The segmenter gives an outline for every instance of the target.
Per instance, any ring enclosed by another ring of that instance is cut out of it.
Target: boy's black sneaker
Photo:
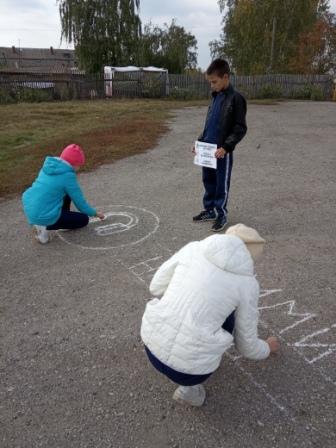
[[[199,222],[212,221],[216,219],[216,214],[214,210],[204,210],[197,215],[193,217],[193,221],[195,222]]]
[[[215,232],[219,232],[223,230],[227,224],[226,218],[224,217],[220,217],[219,219],[218,217],[212,227],[212,231]]]

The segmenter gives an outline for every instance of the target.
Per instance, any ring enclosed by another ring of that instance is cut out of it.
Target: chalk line
[[[274,406],[284,414],[285,414],[287,418],[294,422],[296,421],[295,417],[292,415],[290,413],[283,404],[280,403],[266,388],[266,386],[258,382],[251,373],[246,370],[237,359],[227,352],[225,352],[225,355],[229,357],[230,359],[234,361],[234,365],[237,366],[242,373],[249,378],[250,382],[266,396]]]
[[[276,331],[265,322],[259,318],[259,322],[262,327],[275,334],[277,334],[277,336],[285,345],[289,346],[308,364],[318,373],[319,373],[322,378],[328,382],[336,386],[336,382],[331,378],[327,375],[319,368],[314,364],[311,364],[309,359],[304,356],[302,352],[296,347],[293,345],[288,344],[284,337]]]
[[[278,307],[280,307],[288,305],[288,310],[287,315],[293,317],[301,317],[303,318],[299,320],[283,329],[279,331],[280,335],[294,328],[302,323],[315,317],[316,317],[316,314],[308,313],[297,313],[293,312],[293,310],[296,304],[296,300],[289,300],[281,303],[277,303],[273,305],[262,306],[258,308],[259,310],[274,309]]]
[[[261,290],[260,293],[259,298],[262,298],[270,295],[273,294],[280,292],[282,292],[282,289],[269,289],[271,290],[265,289],[267,290]]]
[[[139,210],[150,215],[154,218],[154,229],[148,233],[143,237],[133,242],[129,242],[124,244],[120,244],[113,246],[106,246],[92,247],[76,243],[69,241],[58,231],[56,231],[57,236],[64,242],[69,245],[78,247],[82,249],[91,250],[108,250],[136,245],[144,241],[154,234],[158,230],[160,223],[159,217],[152,212],[144,208],[137,207],[119,204],[120,205],[110,205],[103,208],[114,207],[120,207],[129,208],[135,210]],[[114,213],[112,212],[106,212],[109,213]]]
[[[130,273],[136,277],[137,279],[138,280],[148,288],[148,284],[147,283],[142,277],[138,275],[133,271],[132,271],[124,264],[122,260],[118,259],[117,261]]]
[[[330,343],[314,343],[306,342],[318,335],[328,333],[331,329],[335,327],[336,324],[332,324],[330,328],[326,328],[322,329],[304,337],[299,341],[293,344],[288,344],[288,345],[296,347],[320,348],[327,348],[329,349],[313,358],[308,360],[309,364],[313,364],[317,361],[331,354],[336,351],[336,343],[328,344]]]

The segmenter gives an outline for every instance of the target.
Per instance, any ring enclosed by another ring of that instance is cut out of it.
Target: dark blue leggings
[[[151,353],[149,349],[145,345],[145,350],[148,357],[153,366],[161,373],[168,377],[172,381],[179,385],[186,386],[192,386],[203,383],[205,381],[211,376],[213,372],[203,375],[197,375],[182,373],[175,370],[169,367],[163,363]],[[235,318],[233,313],[229,315],[222,326],[222,328],[232,334],[233,333]]]
[[[47,230],[70,229],[76,229],[84,227],[89,223],[89,217],[85,214],[77,212],[70,211],[71,200],[69,196],[66,195],[63,202],[62,210],[61,215],[57,222],[52,225],[47,226]]]

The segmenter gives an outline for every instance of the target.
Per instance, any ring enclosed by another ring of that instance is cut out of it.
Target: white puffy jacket
[[[160,361],[179,372],[193,374],[206,374],[215,371],[219,365],[223,354],[230,346],[233,341],[231,334],[222,329],[222,325],[228,316],[235,310],[234,342],[239,352],[244,356],[251,359],[263,359],[269,356],[270,350],[268,344],[259,338],[257,333],[259,286],[254,276],[253,261],[244,243],[238,237],[227,235],[213,235],[199,242],[189,243],[162,265],[155,274],[150,285],[150,290],[153,295],[162,296],[160,300],[156,298],[148,302],[142,321],[141,334],[143,342]]]

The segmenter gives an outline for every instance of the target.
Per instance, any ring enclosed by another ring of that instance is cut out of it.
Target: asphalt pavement
[[[204,407],[197,409],[179,405],[170,399],[176,387],[152,368],[145,356],[139,333],[143,311],[150,296],[148,285],[157,267],[184,244],[210,235],[211,223],[192,223],[192,216],[202,209],[202,185],[200,168],[193,165],[190,149],[203,124],[207,108],[189,108],[175,112],[170,122],[170,130],[151,151],[119,161],[80,176],[80,182],[90,203],[108,215],[104,222],[94,221],[85,229],[72,232],[59,232],[48,245],[36,244],[23,215],[19,198],[0,203],[1,283],[0,319],[0,448],[70,447],[115,448],[295,448],[331,448],[336,446],[335,402],[336,370],[336,270],[335,266],[336,244],[335,204],[336,188],[336,102],[282,102],[274,105],[250,105],[248,109],[248,133],[235,152],[229,207],[229,226],[240,222],[256,228],[267,241],[264,258],[255,266],[261,287],[259,332],[262,337],[277,335],[281,341],[281,353],[261,362],[245,361],[233,349],[224,356],[220,368],[206,383],[207,398]]]

